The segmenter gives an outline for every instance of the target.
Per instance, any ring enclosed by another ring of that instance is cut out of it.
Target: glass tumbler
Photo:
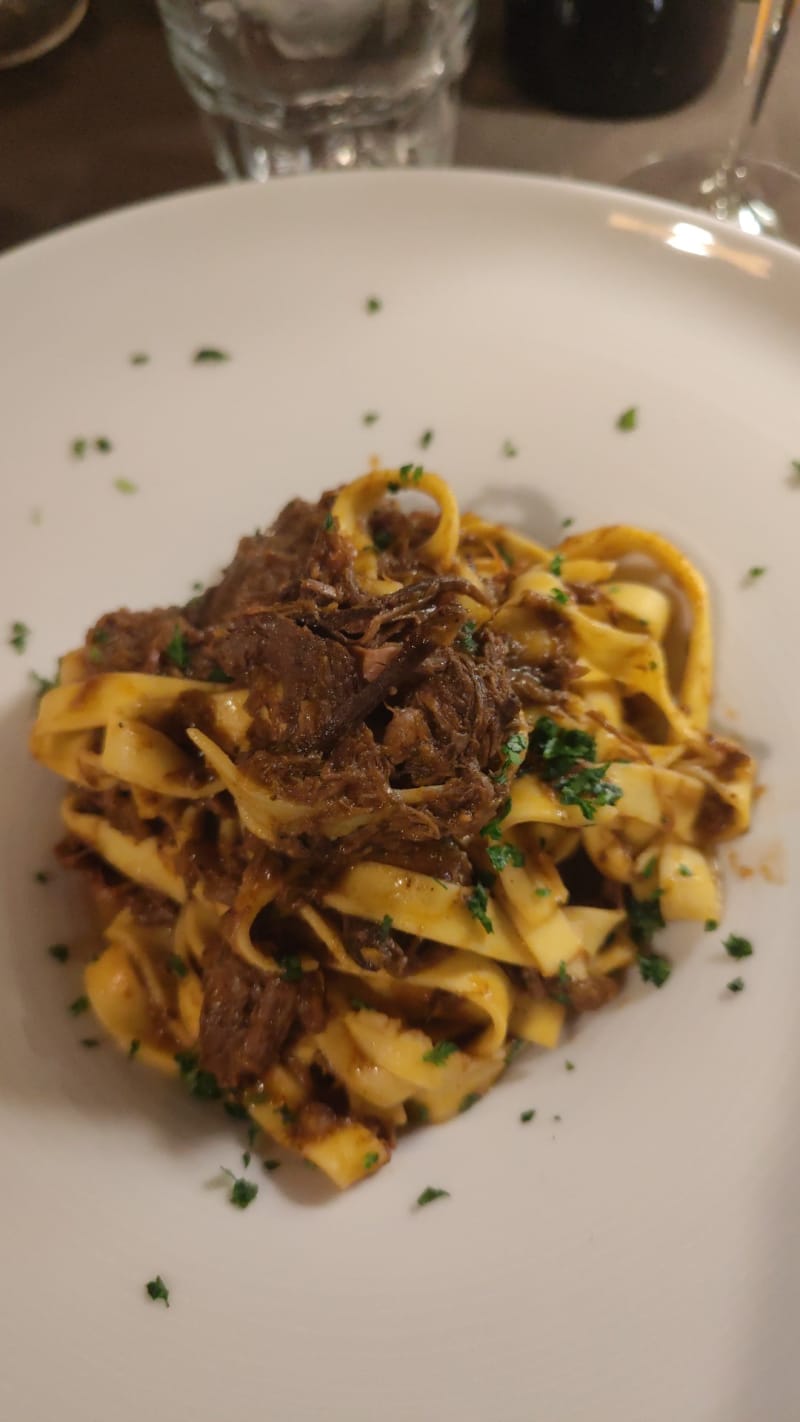
[[[257,179],[322,170],[446,163],[453,157],[458,83],[466,65],[476,0],[157,0],[173,61],[204,119],[219,168],[225,177]]]

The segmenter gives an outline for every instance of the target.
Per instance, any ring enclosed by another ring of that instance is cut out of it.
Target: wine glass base
[[[779,165],[757,160],[740,160],[723,182],[722,173],[726,155],[720,151],[707,150],[688,152],[652,162],[637,170],[621,183],[622,188],[671,200],[701,211],[715,219],[733,224],[746,234],[774,237],[800,245],[800,177]]]

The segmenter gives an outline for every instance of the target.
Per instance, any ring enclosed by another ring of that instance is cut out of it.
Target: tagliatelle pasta
[[[706,589],[699,571],[663,537],[620,525],[571,536],[552,549],[460,510],[450,486],[437,476],[411,465],[372,472],[312,505],[294,500],[268,533],[245,538],[221,581],[184,607],[107,614],[62,662],[60,684],[43,696],[31,741],[34,756],[67,780],[63,858],[86,872],[105,921],[103,950],[85,968],[86,990],[96,1016],[122,1049],[183,1080],[195,1094],[239,1103],[259,1129],[316,1164],[341,1188],[377,1171],[389,1159],[399,1131],[419,1120],[444,1121],[482,1096],[503,1071],[514,1043],[556,1046],[567,1018],[608,1002],[631,964],[659,986],[670,966],[652,947],[653,932],[673,919],[719,920],[721,909],[714,846],[748,828],[754,763],[740,747],[708,731],[713,644]],[[408,491],[435,505],[410,509],[397,497]]]

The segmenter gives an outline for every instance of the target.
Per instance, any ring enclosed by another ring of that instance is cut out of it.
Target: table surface
[[[88,16],[72,38],[48,56],[14,70],[0,72],[0,247],[8,247],[67,223],[132,202],[218,180],[201,125],[169,62],[153,0],[91,0]],[[681,149],[722,143],[742,108],[741,80],[753,16],[751,5],[740,5],[729,54],[716,83],[696,102],[671,115],[646,120],[603,122],[562,117],[521,101],[504,73],[500,51],[499,0],[483,0],[474,62],[465,82],[457,152],[459,165],[559,174],[613,184],[653,157]],[[800,168],[800,114],[795,96],[800,70],[800,27],[791,34],[752,151],[789,167]]]

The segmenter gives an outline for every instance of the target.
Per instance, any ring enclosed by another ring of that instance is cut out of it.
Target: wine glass
[[[746,233],[776,237],[800,243],[800,178],[782,166],[747,156],[749,141],[761,115],[784,46],[797,0],[760,0],[744,76],[741,116],[726,149],[688,151],[649,163],[629,176],[621,186],[676,201],[701,209],[718,220],[734,223]]]
[[[88,0],[3,0],[0,4],[0,70],[28,62],[46,53],[68,38],[83,18],[88,6]]]

